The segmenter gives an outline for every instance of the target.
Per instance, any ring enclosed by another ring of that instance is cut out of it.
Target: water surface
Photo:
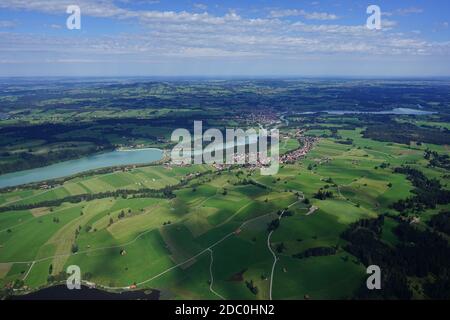
[[[43,167],[0,175],[0,188],[14,186],[64,177],[91,170],[103,168],[107,167],[149,163],[163,159],[163,150],[152,148],[145,149],[140,149],[121,151],[118,150],[84,157],[78,159],[61,162]]]
[[[317,111],[303,112],[300,114],[313,114],[321,112],[333,115],[357,114],[374,114],[397,115],[430,115],[438,113],[436,112],[422,110],[406,108],[395,108],[395,109],[384,111],[360,111],[354,110],[356,111],[350,110],[331,110]]]
[[[42,289],[25,295],[17,296],[12,296],[10,300],[139,300],[159,300],[160,292],[156,290],[153,290],[147,294],[144,290],[128,291],[120,293],[114,293],[101,290],[95,288],[91,289],[83,285],[80,290],[69,290],[66,285],[57,285],[52,287]]]

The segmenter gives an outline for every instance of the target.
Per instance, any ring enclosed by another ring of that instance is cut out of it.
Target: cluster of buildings
[[[240,164],[252,169],[258,169],[270,164],[270,159],[267,159],[267,161],[261,161],[262,159],[259,152],[257,152],[256,155],[256,162],[254,162],[250,163],[249,158],[249,154],[243,153],[234,153],[233,158],[233,162],[232,164],[226,163],[215,163],[214,162],[213,167],[218,170],[223,170],[228,168],[232,165],[236,165]]]
[[[301,136],[297,138],[299,139],[299,141],[302,145],[300,148],[283,155],[280,158],[280,163],[292,163],[305,156],[312,149],[314,145],[319,139],[320,138],[315,137]]]
[[[281,163],[292,163],[305,156],[313,147],[317,142],[320,138],[314,137],[304,136],[304,130],[298,128],[295,133],[289,136],[297,139],[301,143],[301,147],[288,153],[281,155],[279,159]],[[239,165],[239,164],[251,169],[260,169],[269,165],[270,165],[270,158],[265,161],[264,162],[266,155],[261,155],[258,151],[256,154],[256,161],[250,161],[248,153],[236,153],[236,151],[233,155],[233,159],[231,163],[218,162],[211,165],[217,170],[224,170],[228,168],[233,165]],[[182,162],[181,166],[189,166],[190,163],[183,164]]]
[[[269,111],[262,112],[258,112],[252,111],[254,112],[244,113],[240,116],[237,116],[235,119],[239,121],[243,121],[249,124],[253,125],[257,123],[265,127],[269,127],[279,122],[279,119],[277,115],[273,112]]]

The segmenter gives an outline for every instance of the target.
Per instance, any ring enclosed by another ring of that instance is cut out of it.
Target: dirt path
[[[213,250],[211,249],[209,249],[211,257],[210,268],[209,266],[210,274],[210,285],[209,287],[210,291],[221,299],[223,300],[227,300],[226,299],[215,291],[213,289],[213,285],[214,281],[212,268],[213,264]]]
[[[272,294],[273,280],[275,267],[278,260],[278,258],[275,253],[272,249],[270,241],[270,239],[272,235],[275,230],[272,230],[269,234],[267,240],[267,246],[269,250],[273,256],[274,260],[272,267],[270,279],[269,294],[269,300],[272,300]],[[279,215],[278,220],[280,221],[286,211],[287,210],[283,210],[281,214]],[[300,201],[301,200],[297,200],[297,201],[288,206],[288,208],[292,207],[294,205]]]
[[[319,209],[319,207],[315,206],[311,206],[309,210],[306,214],[306,216],[312,215],[313,213]]]

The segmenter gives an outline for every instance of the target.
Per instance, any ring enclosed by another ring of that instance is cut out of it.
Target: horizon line
[[[267,79],[347,79],[362,79],[367,80],[374,79],[426,79],[450,79],[450,75],[429,75],[425,76],[403,75],[72,75],[0,75],[0,79],[51,79],[53,78],[78,79],[88,78],[93,79],[117,79],[124,78],[122,79],[139,78],[164,78],[173,79],[177,78],[190,79]]]

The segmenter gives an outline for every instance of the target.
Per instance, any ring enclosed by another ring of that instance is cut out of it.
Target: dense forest
[[[450,130],[442,130],[435,128],[425,128],[413,125],[408,123],[402,124],[394,122],[389,122],[382,124],[370,125],[363,133],[363,137],[385,142],[392,142],[409,145],[412,141],[419,143],[428,143],[440,145],[448,144],[450,140]]]
[[[442,211],[437,215],[433,216],[429,222],[429,226],[438,231],[444,233],[449,236],[450,236],[450,211]]]
[[[310,248],[302,252],[293,255],[294,259],[295,258],[301,259],[315,256],[325,256],[332,255],[336,254],[337,250],[336,248],[332,247],[313,247],[315,248]]]
[[[430,298],[441,299],[450,299],[449,277],[450,251],[448,240],[432,230],[421,230],[408,222],[398,219],[398,226],[393,230],[400,243],[395,246],[385,243],[381,238],[385,217],[381,215],[378,219],[362,220],[353,224],[342,234],[342,238],[348,241],[344,249],[358,258],[366,266],[376,264],[382,269],[382,290],[368,290],[364,284],[357,292],[356,298],[368,299],[411,299],[415,293],[424,295]],[[412,281],[417,278],[421,281]]]

